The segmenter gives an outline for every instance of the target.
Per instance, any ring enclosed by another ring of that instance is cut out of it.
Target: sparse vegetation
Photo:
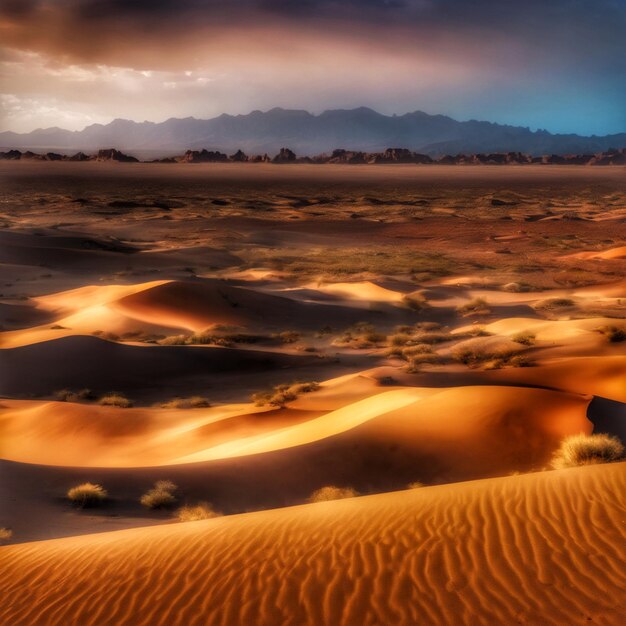
[[[176,409],[186,409],[207,408],[211,406],[210,400],[202,396],[193,396],[188,398],[183,398],[177,397],[167,402],[160,404],[161,408]]]
[[[419,354],[414,354],[406,356],[407,365],[405,369],[409,373],[416,373],[420,371],[423,365],[430,364],[435,364],[440,361],[440,357],[433,353],[423,353]]]
[[[140,497],[140,503],[144,506],[150,509],[160,509],[169,508],[173,506],[177,500],[174,494],[178,487],[171,481],[167,480],[158,480],[152,488]]]
[[[108,497],[108,493],[101,485],[87,482],[68,489],[67,498],[75,505],[81,508],[89,508],[97,506],[105,501]]]
[[[253,394],[252,399],[257,406],[264,406],[268,405],[278,407],[282,407],[295,400],[302,394],[317,391],[320,387],[319,383],[313,381],[309,382],[298,382],[290,384],[283,384],[275,386],[272,391]]]
[[[552,465],[555,469],[559,469],[594,464],[615,462],[624,458],[624,445],[617,437],[606,434],[579,434],[565,438],[553,456]]]
[[[408,484],[407,487],[409,490],[422,488],[426,486],[423,482],[415,481]]]
[[[402,297],[402,303],[408,308],[416,312],[420,312],[429,307],[426,299],[423,296],[414,294],[407,294]]]
[[[511,337],[512,341],[524,345],[529,346],[534,345],[536,338],[534,334],[527,331],[522,331],[515,334]]]
[[[66,402],[77,402],[90,400],[94,399],[94,395],[91,390],[86,388],[81,390],[76,391],[72,391],[68,389],[64,389],[56,391],[53,395],[57,401]]]
[[[196,505],[191,506],[183,506],[175,513],[179,521],[184,522],[198,521],[220,517],[222,513],[215,511],[209,503],[205,502],[201,502]]]
[[[229,347],[235,344],[255,344],[268,338],[261,335],[239,333],[221,334],[217,334],[212,331],[204,331],[190,335],[178,334],[164,337],[158,340],[159,344],[165,346],[205,345],[215,345],[225,347]]]
[[[483,315],[488,315],[491,311],[489,304],[486,299],[478,297],[464,304],[457,307],[457,312],[465,317]]]
[[[339,487],[331,485],[328,485],[314,491],[309,498],[309,502],[313,503],[318,502],[335,500],[356,497],[359,495],[357,491],[349,487]]]
[[[384,343],[387,339],[385,335],[377,332],[375,328],[370,323],[357,323],[347,330],[333,341],[333,344],[340,347],[345,347],[355,349],[365,349],[378,347]]]
[[[12,530],[8,529],[4,527],[0,527],[0,543],[4,543],[9,541],[12,538],[13,534]]]
[[[479,348],[465,347],[457,349],[453,353],[453,358],[459,362],[471,368],[483,367],[483,369],[499,369],[506,366],[513,367],[528,367],[533,365],[533,361],[528,357],[513,351],[490,352]]]
[[[284,331],[283,332],[277,333],[272,334],[272,338],[277,340],[284,344],[289,344],[296,343],[300,339],[301,335],[298,331]]]
[[[114,406],[120,408],[129,408],[133,406],[132,401],[122,394],[117,392],[113,392],[106,394],[99,399],[98,403],[103,406]]]
[[[552,298],[539,302],[536,306],[536,308],[548,310],[567,308],[571,307],[575,305],[575,301],[571,299],[567,298]]]

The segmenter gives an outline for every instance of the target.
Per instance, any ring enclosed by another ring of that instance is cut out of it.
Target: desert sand
[[[623,168],[393,166],[376,168],[309,166],[176,165],[2,162],[0,172],[0,525],[13,533],[0,548],[1,623],[22,626],[76,623],[92,625],[291,624],[618,624],[624,621],[624,463],[550,471],[553,453],[568,435],[602,433],[626,438],[626,187]],[[174,481],[178,506],[207,501],[225,517],[201,522],[175,523],[172,510],[147,510],[138,500],[156,480]],[[68,488],[85,481],[104,485],[110,496],[99,508],[79,510],[64,498]],[[306,505],[311,493],[327,484],[356,489],[363,498]],[[407,491],[416,480],[427,487]]]
[[[4,598],[0,618],[6,624],[53,626],[79,622],[82,626],[124,624],[152,626],[179,624],[337,625],[370,624],[541,624],[558,626],[594,623],[613,626],[623,622],[625,538],[623,520],[626,468],[623,463],[607,467],[588,467],[426,488],[154,528],[121,531],[3,548],[0,552],[0,587]]]

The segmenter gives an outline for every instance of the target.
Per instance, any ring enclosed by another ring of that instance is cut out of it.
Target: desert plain
[[[0,162],[0,527],[9,531],[0,549],[0,623],[13,626],[372,625],[618,625],[626,619],[626,463],[620,462],[554,469],[551,461],[564,438],[602,433],[626,441],[626,167],[485,166],[70,163]],[[70,488],[87,482],[104,487],[108,497],[96,507],[78,507],[65,497]],[[171,481],[175,506],[150,509],[139,500],[158,481]],[[175,511],[203,503],[217,515],[200,521],[179,521]],[[353,497],[322,501],[311,494],[329,485]]]

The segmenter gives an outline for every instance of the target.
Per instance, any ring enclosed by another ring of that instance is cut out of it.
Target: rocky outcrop
[[[535,157],[519,152],[488,153],[445,155],[437,159],[402,148],[389,148],[382,152],[367,152],[336,149],[330,154],[322,154],[311,157],[298,157],[290,148],[283,148],[273,159],[266,154],[248,157],[241,149],[229,156],[218,151],[200,150],[188,150],[184,155],[154,160],[150,163],[221,163],[225,162],[242,163],[271,163],[350,164],[354,165],[369,164],[392,164],[397,163],[414,164],[465,165],[525,165],[529,164],[552,165],[591,165],[595,166],[626,165],[626,148],[614,149],[596,154],[550,155]],[[115,148],[100,150],[96,155],[88,155],[82,152],[69,156],[51,152],[40,154],[30,151],[11,150],[0,153],[0,160],[75,161],[99,161],[138,162],[137,158],[124,154]]]
[[[234,154],[230,155],[229,160],[233,162],[246,162],[250,159],[249,158],[241,149],[238,149]]]
[[[229,160],[227,155],[218,151],[211,151],[204,149],[200,151],[194,150],[187,150],[183,156],[179,160],[180,162],[187,163],[206,163],[225,162]]]
[[[99,150],[95,158],[96,161],[109,161],[129,163],[134,162],[138,162],[138,159],[132,156],[123,153],[114,148],[104,149]]]
[[[273,158],[273,162],[278,164],[289,163],[295,163],[297,158],[294,152],[288,148],[284,147],[280,149],[279,153]]]
[[[626,165],[626,148],[619,150],[613,150],[593,156],[589,162],[590,165]]]
[[[81,162],[91,160],[91,157],[90,157],[86,154],[82,152],[79,152],[69,157],[68,158],[67,160],[74,162]]]

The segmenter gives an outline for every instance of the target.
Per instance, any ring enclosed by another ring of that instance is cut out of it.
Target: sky
[[[367,106],[387,115],[419,110],[448,115],[460,120],[476,119],[578,134],[607,134],[626,131],[626,0],[0,0],[0,130],[23,132],[55,125],[73,130],[118,118],[159,121],[172,117],[210,118],[223,113],[240,114],[277,107],[304,109],[317,114],[327,109]]]

